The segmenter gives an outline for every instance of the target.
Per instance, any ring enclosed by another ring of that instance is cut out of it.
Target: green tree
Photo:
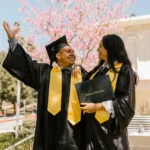
[[[16,112],[16,104],[17,86],[17,79],[11,76],[6,70],[2,68],[2,64],[8,52],[2,51],[0,53],[0,87],[0,103],[2,106],[2,101],[5,100],[5,101],[10,102],[14,105],[14,115]],[[26,50],[30,52],[35,52],[35,47],[33,41],[31,39],[25,40],[21,33],[21,29],[20,24],[19,22],[15,22],[14,25],[14,32],[16,33],[16,37],[19,42],[25,49]],[[21,101],[26,100],[28,100],[28,102],[37,98],[37,92],[29,87],[25,86],[22,82],[21,87]]]
[[[7,102],[11,102],[14,106],[14,115],[16,112],[16,102],[17,86],[17,79],[15,78],[6,71],[2,66],[2,64],[7,54],[7,52],[3,51],[1,51],[0,54],[0,105],[2,105],[2,101],[5,100]],[[22,82],[21,87],[21,101],[26,100],[30,101],[37,98],[37,92],[36,94],[35,90],[31,89],[32,88],[25,86]]]
[[[10,101],[13,105],[14,103],[14,110],[15,110],[16,94],[16,86],[17,80],[14,78],[8,73],[7,72],[6,70],[2,68],[2,64],[4,60],[4,59],[6,56],[6,52],[2,51],[1,53],[0,51],[0,94],[1,104],[3,100],[8,101]]]

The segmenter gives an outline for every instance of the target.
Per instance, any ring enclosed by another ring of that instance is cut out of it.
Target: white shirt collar
[[[102,68],[106,68],[105,67],[109,69],[110,68],[110,64],[106,64],[106,62],[104,62],[102,66]],[[117,60],[113,63],[116,64],[118,61]]]

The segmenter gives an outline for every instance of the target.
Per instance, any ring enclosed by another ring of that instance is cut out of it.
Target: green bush
[[[10,144],[5,142],[4,143],[0,143],[0,150],[3,150],[10,146]]]
[[[24,131],[19,131],[18,134],[19,138],[17,139],[15,139],[15,137],[14,133],[4,133],[0,134],[0,150],[3,150],[11,146],[21,140],[30,135],[31,135],[31,133]],[[28,150],[32,150],[33,144],[33,138],[31,139],[30,140],[25,142],[14,149],[15,150]],[[30,148],[31,148],[31,149],[28,149]],[[24,146],[24,149],[23,148]]]
[[[0,143],[7,142],[5,141],[10,141],[14,139],[14,133],[1,133],[0,136]]]
[[[14,133],[1,133],[0,136],[0,150],[3,150],[13,144],[14,138],[15,137]]]
[[[32,150],[33,148],[33,138],[29,140],[18,146],[17,146],[15,150]]]
[[[36,124],[36,120],[34,119],[30,120],[32,119],[28,119],[28,120],[23,121],[23,127],[27,129],[35,129]]]
[[[19,139],[22,139],[30,135],[31,134],[23,130],[22,131],[18,131],[18,135]]]
[[[0,134],[0,150],[3,150],[9,147],[19,141],[25,138],[33,133],[34,133],[34,132],[36,121],[35,119],[30,119],[23,121],[23,123],[22,127],[19,127],[18,135],[18,139],[15,139],[15,134],[13,133],[4,133]],[[15,148],[14,150],[32,150],[33,144],[33,138],[29,140]]]

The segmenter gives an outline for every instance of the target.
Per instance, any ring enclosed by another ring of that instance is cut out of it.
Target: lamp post
[[[17,82],[17,101],[16,105],[17,103],[16,108],[16,125],[15,138],[18,139],[18,135],[19,123],[20,107],[20,99],[21,87],[21,83],[18,79]]]

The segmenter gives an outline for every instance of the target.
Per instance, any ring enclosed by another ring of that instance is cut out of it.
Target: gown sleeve
[[[113,102],[114,109],[115,113],[115,120],[116,126],[114,132],[120,133],[124,132],[129,124],[135,113],[135,76],[133,70],[128,66],[122,66],[122,68],[119,74],[117,83],[116,88],[115,94],[115,98]]]
[[[87,70],[80,65],[82,76],[82,80],[84,81],[88,73]]]
[[[36,90],[38,90],[42,81],[42,77],[46,70],[46,68],[50,65],[46,64],[42,64],[38,63],[37,62],[32,60],[30,56],[25,52],[21,45],[17,44],[14,50],[12,52],[11,47],[3,63],[3,67],[12,75],[27,85],[35,89]]]

